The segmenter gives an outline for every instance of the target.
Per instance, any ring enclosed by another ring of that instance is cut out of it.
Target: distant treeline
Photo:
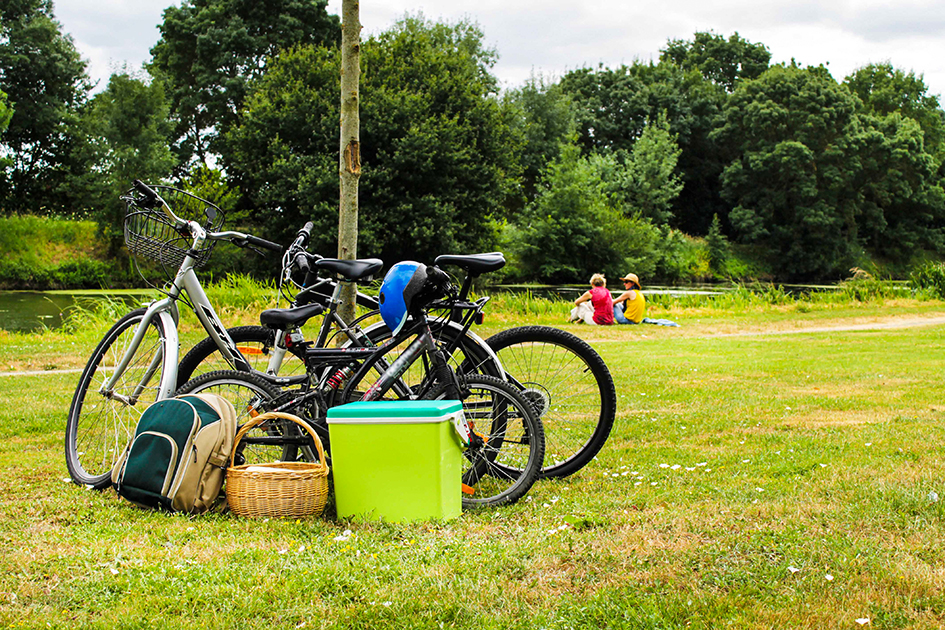
[[[696,33],[691,40],[669,40],[655,62],[577,69],[559,77],[536,77],[517,89],[501,93],[491,69],[497,57],[479,27],[468,20],[446,25],[411,15],[362,43],[360,226],[359,255],[429,261],[439,254],[503,249],[511,260],[504,272],[508,279],[582,283],[594,271],[613,276],[632,270],[647,280],[688,280],[718,277],[826,280],[845,278],[853,266],[896,277],[945,254],[945,113],[920,76],[887,63],[866,65],[839,82],[823,66],[771,65],[768,48],[735,35]],[[323,0],[186,0],[165,10],[159,39],[145,68],[119,71],[95,94],[79,54],[56,20],[51,0],[22,0],[0,8],[0,213],[94,219],[108,259],[121,257],[123,210],[117,198],[134,178],[183,186],[225,208],[231,224],[285,242],[305,220],[315,221],[314,251],[333,256],[337,238],[340,27]],[[249,258],[238,261],[267,274],[272,261]]]

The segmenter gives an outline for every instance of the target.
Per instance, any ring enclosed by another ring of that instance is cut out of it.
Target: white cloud
[[[695,31],[713,30],[725,36],[737,31],[744,39],[769,46],[774,62],[788,62],[792,57],[804,65],[827,64],[835,78],[842,79],[856,68],[872,62],[891,61],[894,65],[923,75],[933,94],[945,93],[945,11],[941,0],[841,0],[831,3],[814,0],[751,2],[744,0],[667,0],[659,4],[604,0],[588,4],[552,0],[413,0],[381,0],[361,4],[361,20],[366,35],[383,31],[406,13],[422,12],[430,19],[458,20],[467,17],[481,24],[487,43],[497,49],[500,57],[494,71],[506,87],[518,86],[534,72],[558,76],[571,69],[601,63],[610,67],[658,58],[659,50],[670,39],[690,39]],[[94,78],[105,79],[123,61],[137,67],[149,59],[149,50],[158,39],[162,13],[172,0],[59,0],[55,2],[57,16],[91,66],[90,71]],[[329,0],[329,12],[340,13],[341,0]]]

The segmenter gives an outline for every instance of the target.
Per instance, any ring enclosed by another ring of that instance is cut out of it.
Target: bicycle
[[[305,345],[303,356],[308,370],[296,390],[276,386],[274,375],[228,370],[207,373],[183,385],[178,394],[210,391],[228,398],[245,418],[272,411],[295,414],[308,420],[330,454],[330,439],[326,420],[327,408],[357,400],[379,400],[386,397],[418,399],[460,399],[469,423],[469,443],[464,454],[466,463],[463,473],[463,504],[466,509],[511,503],[522,497],[537,479],[542,466],[544,451],[544,431],[532,405],[512,386],[497,378],[452,369],[446,350],[436,343],[426,311],[438,302],[457,304],[455,293],[447,275],[437,268],[418,265],[425,277],[422,290],[411,300],[408,324],[380,347],[365,346],[325,347],[314,344]],[[288,423],[266,422],[258,434],[243,437],[240,447],[265,450],[281,459],[313,458],[312,447],[309,437],[290,432]],[[344,282],[356,281],[364,270],[354,261],[321,259],[315,265],[341,275]],[[426,378],[416,385],[406,385],[402,377],[416,362],[424,362]],[[391,348],[407,343],[406,348],[389,362]],[[339,302],[334,298],[329,308],[332,315]],[[480,313],[487,297],[476,306]],[[239,457],[247,458],[245,449]]]
[[[65,457],[70,476],[75,483],[99,489],[109,485],[112,466],[127,442],[143,410],[153,402],[171,396],[177,387],[179,300],[191,308],[217,349],[236,370],[251,369],[222,324],[194,271],[205,264],[217,241],[228,241],[239,246],[282,251],[282,246],[252,235],[231,231],[219,231],[224,221],[223,212],[211,202],[166,185],[151,187],[135,179],[134,186],[121,197],[126,206],[125,242],[132,255],[156,263],[171,281],[163,291],[165,297],[125,315],[106,333],[93,352],[80,377],[70,408],[65,430]],[[205,218],[205,224],[179,217],[164,198],[172,199],[179,213]]]
[[[484,254],[439,256],[433,264],[457,266],[465,272],[460,291],[450,305],[432,304],[430,310],[441,310],[440,316],[430,318],[431,329],[437,344],[447,352],[455,369],[465,373],[480,373],[509,381],[532,402],[544,423],[546,435],[546,460],[541,477],[564,477],[579,471],[597,455],[609,436],[616,414],[616,394],[613,380],[603,360],[591,346],[573,334],[549,326],[525,326],[502,331],[485,340],[470,330],[471,324],[482,323],[482,309],[468,300],[473,280],[483,274],[501,268],[506,261],[500,252]],[[302,371],[305,361],[285,345],[292,340],[296,349],[305,344],[302,326],[322,310],[303,312],[291,308],[264,312],[261,316],[266,325],[234,328],[228,331],[245,355],[267,357],[266,371],[271,374],[294,375]],[[348,325],[325,313],[315,346],[324,346],[331,323],[353,344],[378,346],[391,339],[390,329],[381,321],[361,330],[359,325],[378,313],[374,310]],[[312,285],[309,270],[320,258],[304,252],[304,240],[297,239],[286,252],[279,286],[292,276],[293,265],[306,271],[299,296],[312,296],[329,281],[323,279]],[[225,364],[212,340],[205,339],[194,347],[181,361],[179,381],[181,385],[196,373],[224,368]],[[418,382],[425,377],[422,366],[400,377],[407,382]],[[370,297],[359,297],[359,305],[370,308]],[[392,347],[388,352],[396,357],[404,348]],[[284,357],[292,362],[288,369],[281,363]]]

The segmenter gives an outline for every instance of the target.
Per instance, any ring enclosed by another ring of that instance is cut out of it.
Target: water
[[[43,328],[56,329],[62,326],[64,315],[77,304],[91,300],[108,298],[125,300],[131,306],[147,300],[149,293],[137,291],[118,292],[114,291],[49,291],[43,292],[21,291],[0,291],[0,329],[17,332],[33,332]]]

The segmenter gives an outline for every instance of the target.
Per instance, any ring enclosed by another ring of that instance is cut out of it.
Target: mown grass
[[[142,511],[120,501],[112,492],[92,492],[68,483],[62,453],[62,429],[77,374],[0,378],[1,534],[6,552],[0,560],[0,625],[6,627],[391,628],[938,628],[945,625],[945,502],[941,375],[945,366],[945,326],[803,333],[794,332],[868,322],[945,318],[945,304],[906,297],[818,305],[802,313],[794,304],[672,307],[664,311],[683,326],[567,327],[593,342],[616,377],[619,413],[611,439],[596,461],[570,479],[538,482],[523,503],[463,516],[457,522],[396,525],[307,520],[254,522],[223,515],[188,517]],[[4,371],[10,356],[50,364],[89,353],[97,335],[83,328],[74,334],[0,335]],[[529,317],[500,309],[496,299],[485,322],[492,327],[562,319],[557,312]],[[235,307],[227,314],[239,320],[245,309]]]

